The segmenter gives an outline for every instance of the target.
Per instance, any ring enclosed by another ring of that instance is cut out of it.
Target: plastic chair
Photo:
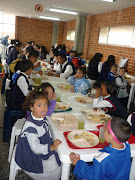
[[[18,170],[21,170],[19,166],[17,165],[15,161],[15,157],[16,149],[17,145],[15,145],[15,146],[12,157],[10,167],[9,180],[15,180],[16,175],[18,174]]]
[[[130,172],[130,178],[128,179],[133,180],[135,180],[135,156],[134,158],[133,156],[132,161]]]
[[[14,122],[17,121],[17,119],[23,118],[25,117],[25,113],[22,111],[13,111],[6,109],[6,110],[4,114],[3,130],[3,141],[5,142],[9,142],[11,134],[11,132]],[[15,119],[13,123],[12,121],[12,117],[15,117]]]
[[[11,137],[10,144],[9,153],[8,160],[10,163],[12,155],[14,147],[15,144],[18,138],[18,137],[20,134],[22,130],[24,124],[26,120],[25,118],[21,118],[23,119],[18,119],[14,125],[12,129]],[[16,137],[17,135],[17,139]]]

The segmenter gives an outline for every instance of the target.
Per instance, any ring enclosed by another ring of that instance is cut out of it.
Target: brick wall
[[[36,42],[36,44],[41,45],[42,45],[46,46],[48,51],[49,51],[52,45],[52,41],[53,25],[53,21],[49,21],[36,19],[30,18],[32,19],[21,17],[16,17],[16,29],[15,38],[20,40],[23,44],[24,45],[25,45],[27,41],[31,41],[32,40]]]
[[[129,58],[128,65],[128,70],[130,74],[134,74],[135,76],[135,48],[131,48],[116,46],[108,45],[104,45],[98,44],[99,29],[100,27],[111,26],[116,26],[131,25],[135,25],[135,7],[130,7],[132,8],[128,8],[121,10],[110,12],[94,16],[91,17],[90,31],[89,44],[88,54],[87,55],[88,59],[91,59],[95,53],[99,52],[103,54],[104,55],[103,60],[105,61],[110,54],[113,54],[116,58],[116,63],[118,63],[121,57]]]

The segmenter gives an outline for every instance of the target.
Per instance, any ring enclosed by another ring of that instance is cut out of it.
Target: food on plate
[[[82,103],[86,103],[86,101],[81,97],[77,97],[74,99],[78,102]]]
[[[81,148],[90,147],[96,146],[99,142],[99,139],[97,135],[93,133],[88,131],[77,130],[75,131],[71,131],[70,134],[69,132],[67,136],[68,140],[76,146]]]
[[[62,111],[69,109],[71,107],[67,104],[62,102],[57,102],[55,106],[55,110],[54,108],[55,111],[64,110]]]
[[[93,121],[97,122],[101,122],[108,121],[110,118],[110,116],[105,114],[101,114],[97,112],[98,113],[92,113],[88,114],[90,113],[86,114],[86,116],[87,118]]]

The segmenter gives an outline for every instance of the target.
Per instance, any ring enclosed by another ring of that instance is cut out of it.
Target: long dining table
[[[71,163],[69,156],[70,153],[73,152],[80,155],[81,160],[85,161],[86,162],[92,162],[94,157],[100,153],[99,150],[102,148],[98,148],[80,149],[73,149],[69,147],[63,133],[65,132],[57,129],[54,122],[51,117],[47,117],[49,125],[52,135],[53,139],[58,139],[62,141],[62,143],[58,146],[57,151],[57,152],[62,163],[62,169],[61,180],[69,180],[70,171]],[[90,105],[85,106],[81,105],[80,106],[78,105],[74,102],[72,97],[76,97],[81,96],[79,97],[83,97],[85,96],[79,93],[72,93],[68,91],[63,91],[59,89],[57,85],[60,83],[66,83],[66,80],[62,78],[47,76],[48,80],[44,80],[43,82],[49,82],[54,86],[57,96],[57,93],[61,94],[62,98],[60,99],[64,102],[67,103],[72,107],[72,111],[66,112],[74,115],[77,117],[80,115],[82,115],[82,110],[88,109],[92,109],[92,104]],[[85,120],[84,130],[93,131],[93,130],[98,131],[97,126],[102,124],[100,123],[89,121],[86,117]],[[131,157],[134,157],[134,161],[135,159],[135,144],[132,144],[130,145],[131,149]]]

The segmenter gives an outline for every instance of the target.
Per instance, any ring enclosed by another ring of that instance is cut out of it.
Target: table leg
[[[62,163],[62,169],[61,180],[69,180],[70,171],[71,163]]]
[[[134,95],[134,87],[135,87],[133,83],[131,85],[129,96],[127,107],[128,111],[130,107],[130,104]]]

